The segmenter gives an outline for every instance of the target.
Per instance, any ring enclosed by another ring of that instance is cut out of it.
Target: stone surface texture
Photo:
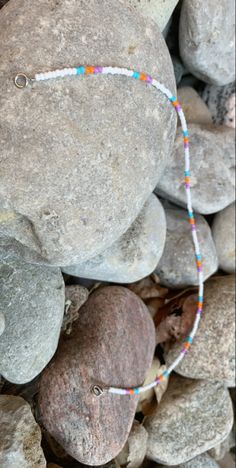
[[[164,31],[165,27],[167,26],[173,12],[179,0],[126,0],[128,4],[132,6],[136,9],[146,18],[153,20],[158,26],[161,31]]]
[[[217,8],[214,0],[209,0],[205,2],[202,0],[184,0],[182,4],[179,31],[179,35],[180,53],[186,68],[204,82],[222,86],[232,82],[235,78],[235,4],[234,0],[223,0],[217,4]]]
[[[196,381],[175,376],[170,379],[168,388],[155,412],[150,416],[146,417],[144,425],[149,435],[147,457],[152,460],[169,466],[185,463],[190,460],[205,452],[226,438],[232,429],[233,421],[233,409],[228,390],[220,383],[214,383],[201,380]]]
[[[155,271],[160,278],[162,284],[172,288],[198,284],[198,274],[196,264],[195,253],[187,211],[180,209],[172,208],[174,209],[165,209],[167,224],[167,233],[164,251]],[[212,237],[210,228],[204,217],[200,215],[195,216],[199,241],[203,259],[204,267],[204,278],[205,280],[217,271],[218,267],[218,262],[216,250]]]
[[[216,215],[213,222],[212,229],[212,233],[216,248],[219,261],[220,268],[228,273],[234,273],[236,265],[235,228],[235,202],[234,202]]]
[[[46,468],[46,462],[41,445],[41,431],[34,418],[29,404],[22,398],[18,396],[6,395],[0,395],[0,416],[1,424],[0,447],[0,464],[1,468]]]
[[[41,0],[12,0],[2,9],[0,19],[0,41],[1,45],[0,78],[1,175],[0,180],[0,207],[5,217],[5,228],[1,227],[2,234],[29,248],[32,252],[29,259],[57,266],[79,263],[97,255],[118,239],[129,227],[135,219],[153,190],[165,166],[172,147],[175,134],[176,114],[165,96],[140,81],[122,77],[103,76],[71,77],[33,84],[26,89],[20,90],[13,85],[13,78],[20,69],[31,75],[36,72],[82,64],[109,65],[140,69],[155,76],[175,92],[175,82],[172,64],[166,44],[156,25],[136,12],[128,5],[126,0],[92,0],[88,2],[81,0]],[[23,226],[21,231],[15,228],[15,217]]]
[[[235,200],[235,134],[234,130],[227,127],[203,126],[196,124],[189,124],[190,140],[191,180],[193,208],[202,214],[210,214],[221,210],[230,204]],[[184,181],[183,148],[183,138],[181,128],[179,128],[177,134],[174,148],[170,160],[156,189],[156,192],[177,204],[186,206],[186,197]]]
[[[153,272],[163,253],[166,237],[166,224],[165,213],[162,205],[153,193],[144,206],[138,217],[124,235],[101,254],[94,258],[84,263],[74,266],[64,267],[63,270],[67,274],[80,277],[119,283],[130,283],[135,282],[147,276]]]
[[[225,86],[221,86],[207,85],[204,89],[202,95],[203,100],[205,101],[208,107],[212,117],[213,123],[220,125],[225,125],[230,127],[235,128],[235,100],[236,102],[235,93],[235,81]]]
[[[188,123],[195,123],[204,125],[205,124],[207,125],[212,123],[211,113],[204,101],[194,88],[187,86],[182,86],[177,91],[178,99],[180,102],[182,107],[185,114],[186,119]]]
[[[138,296],[125,288],[116,286],[99,288],[91,295],[86,303],[80,310],[79,320],[74,323],[70,336],[62,339],[59,345],[55,359],[42,374],[39,395],[39,405],[42,422],[49,432],[63,447],[70,455],[80,462],[90,465],[99,465],[104,464],[113,459],[122,450],[131,429],[138,401],[138,396],[130,396],[124,397],[105,393],[100,399],[91,392],[91,387],[96,384],[129,387],[133,387],[142,384],[152,363],[155,346],[155,328],[147,308]]]
[[[220,468],[220,467],[217,462],[213,459],[206,453],[204,453],[189,461],[188,462],[173,466],[173,468]],[[159,468],[163,468],[167,465],[158,465]]]
[[[5,327],[5,317],[3,313],[4,312],[0,312],[0,335],[2,335],[4,331]]]
[[[217,278],[212,278],[205,284],[205,302],[204,311],[197,334],[190,351],[176,369],[176,372],[186,377],[199,379],[200,378],[215,381],[219,381],[230,387],[235,387],[235,279],[234,275]],[[182,348],[182,343],[174,345],[168,353],[166,362],[170,365],[177,356]]]
[[[143,462],[146,455],[148,434],[144,426],[137,421],[134,421],[132,428],[127,441],[123,449],[116,459],[118,465],[122,467],[124,466],[128,468],[137,468],[141,467]]]
[[[30,265],[18,260],[7,260],[0,263],[0,309],[5,317],[5,329],[0,338],[0,374],[9,381],[18,384],[22,384],[30,381],[38,375],[50,360],[56,351],[64,312],[64,282],[59,269]]]

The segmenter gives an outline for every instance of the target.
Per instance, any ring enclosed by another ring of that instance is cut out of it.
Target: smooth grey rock
[[[0,444],[0,464],[1,468],[46,468],[46,462],[41,445],[41,431],[33,416],[30,406],[24,399],[18,396],[6,395],[0,395],[0,419],[1,423]]]
[[[219,261],[220,268],[228,273],[235,273],[236,263],[235,236],[235,202],[234,202],[216,215],[213,222],[212,229],[212,233],[216,248]]]
[[[224,85],[234,81],[235,77],[235,4],[234,0],[223,0],[217,4],[217,9],[215,0],[209,0],[205,2],[202,0],[184,0],[182,5],[179,29],[179,35],[180,53],[186,68],[204,82],[219,85]]]
[[[235,99],[236,101],[235,92],[235,81],[225,86],[221,86],[207,85],[202,93],[202,98],[206,103],[211,113],[213,122],[218,125],[225,125],[230,127],[235,128]]]
[[[216,278],[212,278],[205,284],[205,299],[204,312],[199,327],[198,331],[190,351],[176,369],[176,372],[186,377],[198,379],[200,378],[212,381],[219,381],[230,387],[235,387],[235,275]],[[183,343],[177,343],[171,348],[166,357],[167,364],[171,364],[180,352],[182,348]]]
[[[191,180],[191,187],[192,201],[194,210],[203,214],[210,214],[219,211],[223,209],[235,200],[235,135],[234,130],[227,127],[203,126],[196,124],[189,124],[190,140]],[[181,128],[178,128],[173,152],[161,179],[158,183],[157,187],[155,191],[163,197],[181,206],[186,206],[186,196],[184,180],[184,170],[183,137]]]
[[[155,271],[160,278],[162,284],[172,288],[181,287],[198,284],[198,274],[196,266],[196,262],[195,253],[187,211],[180,209],[170,208],[165,210],[167,225],[167,230],[166,241],[164,251]],[[202,252],[204,268],[204,278],[205,280],[215,273],[218,268],[218,262],[216,250],[212,237],[210,227],[204,218],[200,215],[195,216],[196,222],[201,252]]]
[[[111,65],[144,70],[151,74],[175,91],[175,82],[171,60],[164,39],[154,23],[144,18],[127,5],[127,0],[91,0],[87,2],[80,0],[41,0],[12,0],[1,10],[0,23],[1,56],[0,61],[0,119],[1,135],[0,140],[1,154],[0,209],[18,215],[25,228],[17,234],[18,242],[33,251],[31,260],[36,262],[36,254],[43,261],[58,266],[83,262],[97,255],[118,239],[130,227],[153,190],[165,166],[173,144],[175,133],[176,116],[167,99],[153,88],[139,81],[123,77],[104,76],[74,77],[37,83],[23,90],[16,89],[12,81],[17,72],[22,70],[31,75],[38,71],[82,64]],[[15,239],[14,219],[7,222],[7,236]]]
[[[178,465],[176,465],[172,468],[220,468],[220,467],[217,462],[210,457],[207,453],[204,453],[189,461],[185,463],[182,463]],[[158,465],[158,467],[163,468],[167,465]]]
[[[3,313],[4,312],[0,312],[0,335],[2,335],[4,331],[5,327],[5,317]]]
[[[37,376],[48,363],[56,351],[64,312],[64,282],[59,269],[27,264],[20,261],[7,259],[0,264],[0,310],[4,312],[6,324],[4,333],[0,337],[0,372],[6,380],[18,384],[22,384],[30,381]]]
[[[152,19],[158,26],[161,31],[164,31],[179,0],[126,0],[129,4],[138,10],[145,18]]]
[[[170,380],[168,388],[156,410],[152,415],[145,418],[144,425],[149,434],[147,456],[150,459],[163,464],[172,466],[184,463],[205,452],[225,439],[231,431],[233,423],[233,409],[228,390],[220,383],[215,383],[198,380],[197,381],[185,379],[174,375]]]
[[[84,263],[73,266],[63,267],[63,272],[70,275],[112,282],[123,283],[131,283],[139,280],[147,276],[153,272],[163,253],[166,237],[166,222],[164,209],[156,196],[152,194],[144,206],[140,214],[125,234],[109,248],[98,256]]]
[[[205,124],[207,125],[212,123],[211,114],[207,106],[195,89],[189,86],[183,86],[177,90],[178,99],[180,102],[186,117],[188,123],[195,123],[204,125]]]

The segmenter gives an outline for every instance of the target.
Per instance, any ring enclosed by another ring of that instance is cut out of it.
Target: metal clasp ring
[[[28,86],[28,84],[35,80],[31,79],[33,78],[30,78],[25,74],[21,72],[17,74],[14,79],[15,86],[20,89],[22,89]]]

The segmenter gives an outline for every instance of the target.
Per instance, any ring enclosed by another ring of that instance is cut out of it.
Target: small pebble
[[[186,117],[188,123],[195,123],[204,125],[211,124],[212,122],[211,114],[207,106],[195,89],[189,86],[178,88],[177,92],[178,98],[180,102]]]

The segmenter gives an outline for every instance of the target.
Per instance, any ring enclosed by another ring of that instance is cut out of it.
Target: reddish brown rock
[[[43,373],[40,386],[39,397],[39,406],[43,424],[51,434],[63,447],[68,453],[80,462],[90,465],[98,465],[105,464],[116,456],[122,449],[128,437],[133,421],[138,400],[138,396],[118,396],[105,393],[99,398],[91,393],[91,387],[97,383],[114,386],[129,387],[137,386],[142,384],[151,365],[155,346],[155,332],[153,322],[145,305],[135,294],[123,287],[112,286],[99,289],[92,294],[86,303],[80,310],[79,319],[74,323],[72,331],[69,337],[64,337],[60,343],[55,359]]]

